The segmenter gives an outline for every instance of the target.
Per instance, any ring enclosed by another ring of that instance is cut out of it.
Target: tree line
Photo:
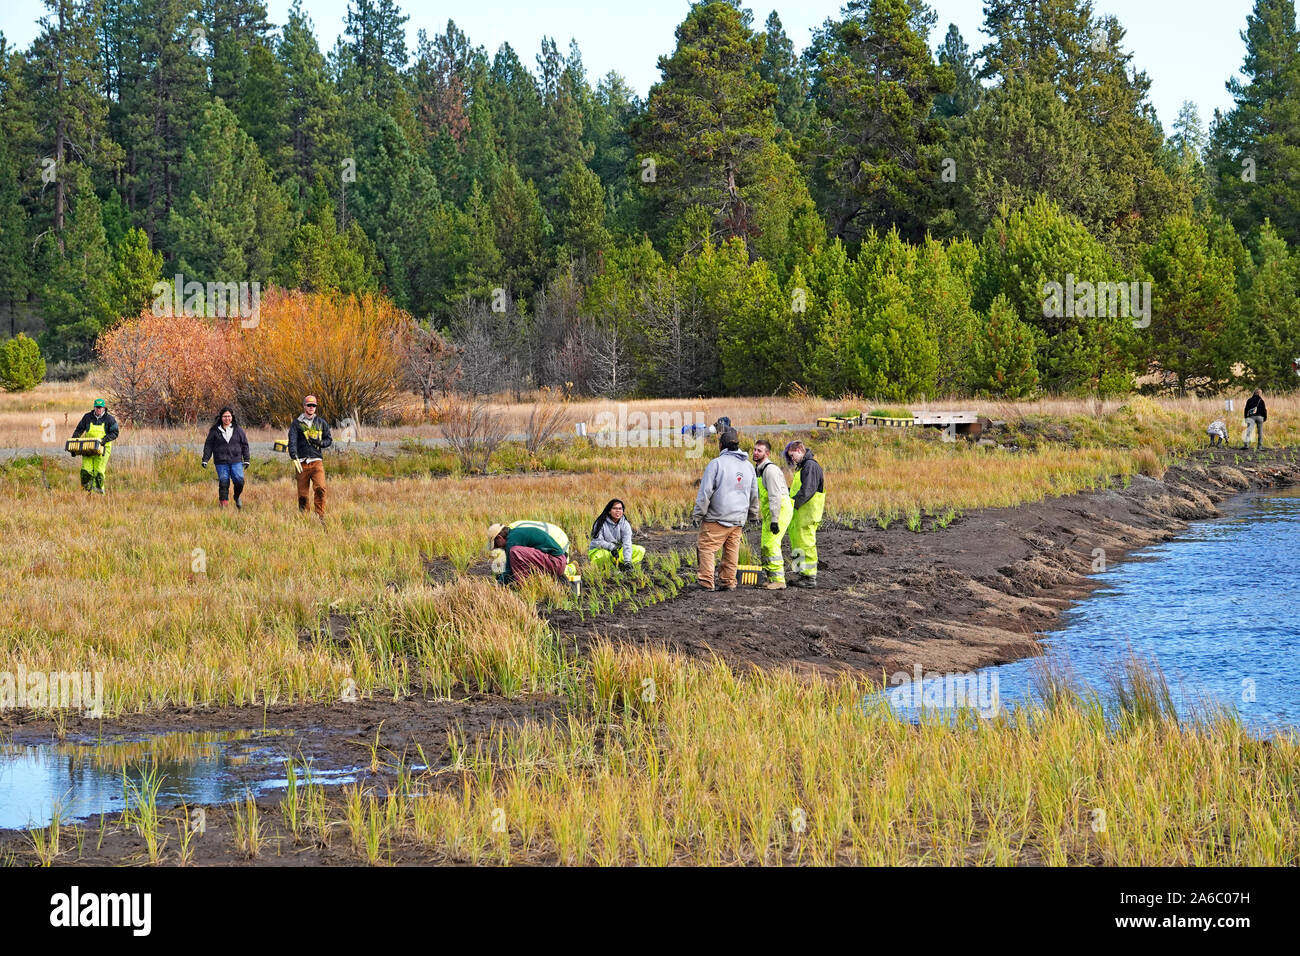
[[[1098,15],[1089,0],[986,0],[983,48],[973,51],[953,25],[939,39],[935,13],[921,0],[852,0],[797,54],[775,11],[760,26],[739,2],[698,2],[687,12],[644,100],[615,72],[591,81],[578,48],[544,37],[531,65],[507,44],[490,54],[453,24],[407,48],[404,15],[394,0],[352,0],[340,37],[324,52],[300,2],[277,27],[257,0],[48,0],[39,36],[23,51],[0,39],[0,301],[32,307],[43,318],[42,351],[52,360],[87,360],[102,332],[147,308],[159,279],[260,283],[313,293],[383,294],[457,347],[463,388],[481,392],[555,385],[597,395],[767,393],[798,385],[825,394],[852,392],[899,399],[944,393],[1120,392],[1136,386],[1209,393],[1241,381],[1275,390],[1294,388],[1300,345],[1300,113],[1300,40],[1293,0],[1257,0],[1245,26],[1244,79],[1229,84],[1236,105],[1205,125],[1188,102],[1167,131],[1156,116],[1117,17]]]

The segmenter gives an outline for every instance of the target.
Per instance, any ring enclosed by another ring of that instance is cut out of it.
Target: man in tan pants
[[[739,451],[739,440],[735,430],[727,427],[720,435],[720,455],[708,464],[702,477],[693,514],[693,522],[700,527],[697,545],[697,587],[707,591],[736,589],[740,543],[745,523],[759,518],[759,492],[755,472],[746,455]],[[714,588],[714,564],[719,547],[723,552],[722,565],[718,577],[720,587]]]
[[[314,488],[314,510],[318,518],[323,522],[325,514],[325,483],[322,450],[332,444],[330,429],[324,418],[317,415],[317,399],[309,394],[304,400],[304,411],[290,426],[288,437],[289,453],[297,471],[297,496],[300,511],[307,511],[309,498]]]

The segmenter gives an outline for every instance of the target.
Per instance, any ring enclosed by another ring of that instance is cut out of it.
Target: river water
[[[1205,704],[1234,708],[1248,727],[1264,734],[1300,728],[1300,490],[1242,495],[1223,507],[1223,518],[1194,523],[1174,540],[1141,550],[1098,575],[1101,587],[1063,616],[1062,628],[1045,636],[1046,660],[1023,660],[978,671],[968,683],[967,705],[982,710],[993,686],[1003,708],[1034,700],[1036,681],[1045,666],[1057,672],[1064,669],[1106,699],[1109,673],[1132,656],[1157,664],[1173,692],[1174,702],[1182,714]],[[908,717],[918,715],[917,702],[943,699],[942,678],[926,678],[918,688],[887,691],[896,710]]]

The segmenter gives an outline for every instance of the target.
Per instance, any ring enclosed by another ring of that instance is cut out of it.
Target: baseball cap
[[[737,431],[733,428],[728,427],[721,431],[720,438],[720,444],[724,446],[731,445],[739,445],[739,437]]]
[[[100,408],[106,408],[106,403],[105,399],[101,398],[96,398],[93,403],[93,407]]]

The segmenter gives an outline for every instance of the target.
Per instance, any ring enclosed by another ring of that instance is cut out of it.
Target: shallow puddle
[[[158,807],[225,803],[287,787],[285,763],[296,751],[293,730],[260,730],[254,731],[176,733],[130,738],[112,738],[31,745],[0,743],[0,830],[47,826],[57,816],[62,821],[85,821],[103,814],[115,814],[140,802],[142,794],[157,791],[154,800]],[[341,784],[355,781],[361,773],[360,768],[320,771],[298,766],[295,771],[300,786],[309,774],[311,782]]]

